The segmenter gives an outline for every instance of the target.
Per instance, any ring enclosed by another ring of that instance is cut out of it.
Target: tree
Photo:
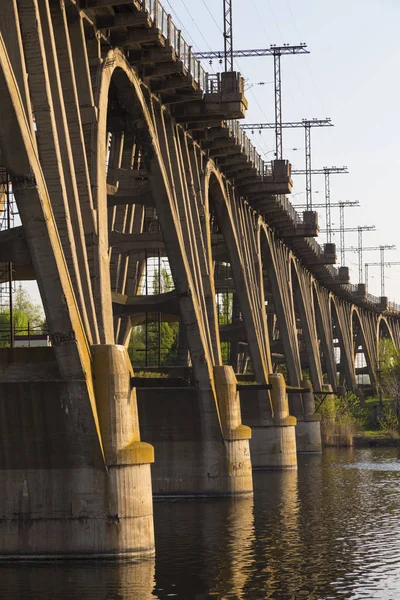
[[[148,320],[146,324],[134,327],[132,331],[128,349],[133,366],[158,366],[172,364],[176,361],[176,355],[178,331],[179,326],[177,322],[172,322],[162,321],[162,316],[157,313],[150,313],[146,316]],[[172,277],[164,267],[159,274],[158,268],[154,270],[153,289],[154,295],[171,291],[174,287]]]
[[[391,339],[387,338],[382,338],[379,344],[379,362],[378,367],[379,381],[378,385],[383,393],[387,398],[386,414],[385,419],[396,420],[397,427],[400,431],[400,352],[395,346]]]
[[[45,328],[45,321],[42,307],[38,304],[35,304],[26,289],[19,287],[13,295],[13,309],[12,313],[13,325],[13,330],[15,335],[28,335],[34,333],[41,333]],[[5,346],[9,345],[11,332],[10,323],[10,309],[7,307],[0,310],[0,345]]]
[[[233,311],[233,292],[223,292],[217,294],[217,307],[218,321],[219,325],[223,325],[232,323]],[[230,344],[229,342],[221,342],[221,352],[223,364],[229,364]]]
[[[33,328],[42,329],[45,321],[42,306],[33,302],[27,290],[20,286],[16,291],[13,297],[13,305],[14,311],[19,311],[27,317],[30,327]]]

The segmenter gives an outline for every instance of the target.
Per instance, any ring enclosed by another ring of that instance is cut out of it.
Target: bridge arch
[[[178,193],[167,176],[181,167],[182,156],[175,156],[169,151],[175,140],[168,146],[168,134],[173,135],[177,132],[167,131],[168,123],[164,123],[163,108],[155,102],[150,111],[151,99],[146,97],[138,77],[120,50],[116,49],[109,51],[102,64],[96,96],[96,103],[99,109],[98,122],[93,126],[94,166],[93,180],[94,184],[95,211],[97,211],[99,280],[97,287],[105,331],[104,340],[112,339],[112,306],[109,282],[107,196],[107,182],[103,167],[107,156],[107,122],[110,86],[114,83],[118,90],[118,98],[128,113],[128,125],[134,132],[140,145],[143,165],[147,172],[149,190],[156,209],[176,289],[180,312],[185,329],[195,378],[202,390],[202,395],[207,403],[211,398],[215,399],[213,372],[214,358],[203,314],[204,308],[204,298],[201,285],[193,273],[186,256],[184,245],[186,241],[181,222],[181,211],[187,210],[188,196],[178,198]],[[108,286],[107,293],[103,290]]]
[[[291,253],[290,262],[290,283],[296,320],[298,315],[300,321],[304,352],[306,353],[309,372],[314,391],[321,391],[322,387],[322,370],[320,356],[319,345],[317,337],[315,314],[313,303],[312,284],[311,278],[308,272],[302,272],[302,268]],[[302,353],[300,344],[300,362]]]
[[[132,118],[132,124],[141,138],[143,150],[147,160],[156,160],[164,180],[162,185],[168,187],[167,180],[159,146],[156,142],[157,137],[141,86],[139,79],[121,51],[117,49],[109,51],[103,62],[99,73],[95,99],[95,104],[98,108],[98,117],[92,128],[92,144],[93,148],[92,171],[93,202],[96,215],[96,229],[97,245],[95,260],[97,275],[93,282],[98,316],[100,339],[102,343],[113,343],[114,339],[111,288],[110,284],[109,255],[107,195],[107,174],[104,169],[107,159],[109,144],[107,124],[109,113],[110,90],[113,84],[117,87],[120,101],[126,100],[124,105]]]
[[[336,364],[338,363],[337,359],[339,359],[339,371],[336,365],[336,373],[340,373],[338,381],[339,385],[346,385],[348,389],[355,390],[356,387],[351,335],[350,323],[346,317],[346,308],[341,305],[340,300],[335,297],[334,294],[330,293],[329,300],[330,320],[331,318],[333,342],[337,338],[339,351],[339,355],[335,360]]]
[[[375,340],[369,339],[368,330],[364,325],[363,321],[364,321],[359,309],[353,305],[351,309],[351,326],[353,358],[353,362],[356,382],[359,386],[359,378],[357,375],[357,368],[361,368],[366,367],[368,372],[371,387],[374,391],[376,386],[375,377],[375,358],[374,354]],[[363,360],[357,361],[358,348],[362,349]],[[357,367],[357,362],[362,363]],[[365,361],[365,365],[361,364]]]
[[[324,289],[320,289],[314,278],[312,278],[312,287],[313,305],[315,317],[316,333],[319,344],[320,357],[322,372],[326,374],[327,381],[332,387],[333,391],[336,391],[337,383],[337,373],[332,334],[332,324],[330,314],[330,296],[328,291]]]
[[[381,341],[385,339],[389,339],[392,343],[395,349],[398,350],[398,346],[396,342],[395,336],[391,326],[386,316],[382,315],[379,315],[377,320],[376,329],[376,366],[378,373],[379,377],[380,367],[381,369],[382,352],[384,352],[384,347],[382,347]]]
[[[203,187],[204,209],[209,230],[207,234],[211,249],[211,229],[215,225],[223,237],[231,267],[231,272],[235,287],[235,292],[243,319],[243,323],[255,375],[258,381],[268,381],[268,373],[272,371],[270,356],[270,351],[263,290],[261,266],[257,251],[256,243],[246,240],[242,226],[248,234],[257,229],[258,218],[248,205],[244,207],[237,197],[233,188],[227,185],[221,173],[217,170],[213,161],[209,160],[205,167],[203,177]]]
[[[260,222],[258,233],[258,243],[260,250],[261,262],[269,281],[282,344],[287,373],[288,383],[293,386],[300,386],[302,375],[293,298],[290,289],[290,251],[278,240],[274,240],[272,232],[265,223]]]
[[[387,319],[384,315],[379,315],[377,320],[376,335],[377,351],[379,351],[379,343],[381,338],[387,338],[391,339],[392,343],[396,348],[396,344],[392,329]]]

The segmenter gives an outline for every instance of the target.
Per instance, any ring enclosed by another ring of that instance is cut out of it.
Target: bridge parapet
[[[200,90],[207,91],[207,86],[208,74],[202,66],[199,60],[195,57],[191,46],[185,40],[180,29],[174,24],[171,16],[164,8],[158,0],[136,0],[124,3],[137,10],[142,11],[147,13],[154,27],[159,29],[167,44],[173,48],[182,62],[184,67],[193,78]],[[88,0],[88,8],[112,6],[116,4],[115,0]],[[119,0],[118,5],[125,4]]]

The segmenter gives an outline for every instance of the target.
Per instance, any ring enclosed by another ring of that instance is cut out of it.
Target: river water
[[[328,449],[320,456],[300,456],[298,472],[255,472],[254,477],[254,498],[245,498],[234,501],[227,499],[208,499],[160,501],[155,503],[156,559],[137,564],[129,562],[73,562],[45,564],[0,564],[0,598],[10,600],[147,600],[266,599],[311,600],[340,599],[400,600],[400,456],[396,449]]]

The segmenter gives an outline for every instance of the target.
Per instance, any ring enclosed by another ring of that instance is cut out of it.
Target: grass
[[[388,437],[388,435],[385,430],[381,429],[366,429],[361,431],[358,433],[362,436],[369,437]]]

